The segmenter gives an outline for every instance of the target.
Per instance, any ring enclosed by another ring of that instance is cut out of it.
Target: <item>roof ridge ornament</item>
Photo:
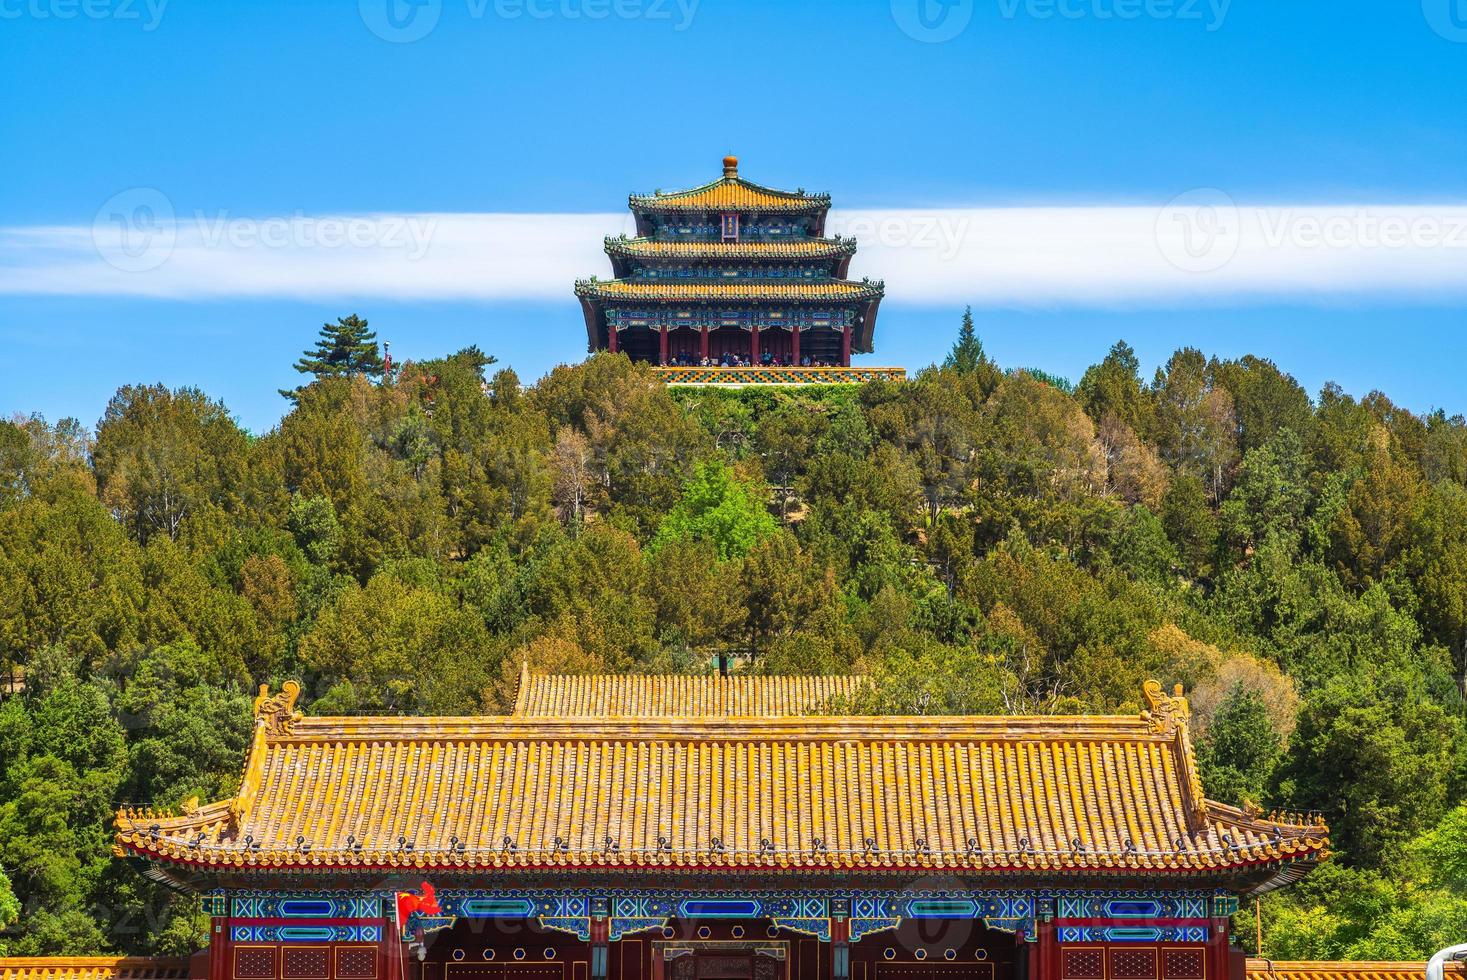
[[[300,683],[290,680],[283,683],[280,693],[271,696],[268,684],[261,684],[253,707],[256,726],[263,726],[267,735],[276,736],[286,736],[292,734],[294,723],[302,719],[304,714],[294,709],[301,691]]]
[[[1183,693],[1182,684],[1176,684],[1172,695],[1167,695],[1159,681],[1147,680],[1143,685],[1143,693],[1149,705],[1149,710],[1143,710],[1140,714],[1141,719],[1147,722],[1151,733],[1161,735],[1175,735],[1179,729],[1185,727],[1191,716],[1190,705]]]

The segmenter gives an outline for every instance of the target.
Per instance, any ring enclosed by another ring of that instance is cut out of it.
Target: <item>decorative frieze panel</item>
[[[633,329],[659,330],[736,328],[748,331],[774,329],[809,331],[818,330],[842,331],[855,320],[856,307],[801,307],[773,308],[761,306],[738,309],[722,309],[700,305],[689,308],[668,305],[644,308],[607,307],[605,315],[608,327],[618,331]]]
[[[580,887],[564,889],[445,889],[437,892],[440,914],[426,918],[414,914],[403,926],[404,939],[413,940],[451,926],[459,919],[526,919],[590,942],[593,918],[604,922],[609,941],[664,927],[672,920],[769,920],[775,927],[831,941],[833,919],[845,919],[848,942],[897,927],[905,920],[980,920],[990,928],[1034,936],[1037,921],[1053,922],[1059,943],[1066,945],[1133,943],[1207,943],[1212,919],[1236,912],[1237,898],[1228,894],[1191,891],[972,889],[735,890],[712,892],[640,889],[615,891]],[[286,893],[251,891],[226,895],[232,915],[229,934],[237,949],[266,948],[263,944],[376,943],[384,939],[393,893]],[[216,908],[226,897],[217,892],[205,899]]]
[[[237,918],[332,919],[339,918],[379,918],[383,916],[383,897],[372,893],[350,892],[329,892],[310,894],[296,894],[256,891],[231,893],[229,906],[230,914]]]
[[[230,938],[236,942],[302,943],[323,942],[360,942],[373,943],[380,942],[383,936],[383,927],[379,924],[263,925],[244,923],[230,923]]]
[[[1179,926],[1135,926],[1116,925],[1112,926],[1069,926],[1057,928],[1056,935],[1061,944],[1100,942],[1119,943],[1149,943],[1160,942],[1183,943],[1202,943],[1208,941],[1211,928],[1201,925]]]

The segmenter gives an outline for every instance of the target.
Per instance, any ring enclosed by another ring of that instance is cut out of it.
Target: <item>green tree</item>
[[[1278,535],[1295,547],[1299,545],[1311,499],[1307,471],[1308,467],[1301,440],[1292,430],[1284,429],[1268,442],[1249,451],[1242,460],[1231,492],[1219,509],[1220,528],[1228,543],[1239,556],[1249,554],[1271,535]]]
[[[1195,576],[1205,577],[1211,574],[1218,534],[1216,518],[1208,504],[1206,492],[1200,479],[1189,473],[1181,473],[1173,480],[1164,495],[1160,517],[1167,534],[1190,573]]]
[[[1331,540],[1330,553],[1346,584],[1359,586],[1382,580],[1403,556],[1410,542],[1411,526],[1420,508],[1423,491],[1418,473],[1412,465],[1395,459],[1382,447],[1371,453],[1371,464],[1350,487],[1343,507],[1330,529]]]
[[[744,562],[740,577],[740,590],[746,612],[745,629],[750,657],[757,658],[779,636],[791,634],[811,623],[817,610],[836,599],[834,576],[830,571],[818,567],[810,556],[801,549],[793,536],[784,530],[766,536],[752,548]]]
[[[794,399],[788,399],[757,421],[754,434],[755,447],[764,464],[765,471],[774,482],[780,505],[780,522],[787,525],[789,507],[796,481],[803,475],[815,452],[815,444],[827,427],[827,415],[816,406],[802,403]]]
[[[974,465],[976,442],[982,430],[980,411],[982,392],[967,379],[953,371],[931,369],[921,372],[915,380],[896,391],[891,399],[869,409],[870,421],[878,436],[893,443],[907,456],[919,476],[928,525],[934,524],[945,509],[954,505],[968,488]]]
[[[974,379],[983,391],[990,391],[998,384],[999,370],[988,358],[976,333],[971,306],[967,306],[964,311],[958,337],[943,363],[943,368],[962,376]]]
[[[1115,565],[1134,578],[1158,584],[1164,584],[1172,580],[1178,557],[1176,549],[1171,542],[1161,520],[1145,506],[1138,505],[1130,508],[1116,532],[1111,553]]]
[[[1461,762],[1462,720],[1424,696],[1420,686],[1391,674],[1380,684],[1343,677],[1306,698],[1291,744],[1286,775],[1292,790],[1288,795],[1298,803],[1331,813],[1331,842],[1350,864],[1378,869],[1399,856],[1405,843],[1441,819],[1446,811],[1452,777]]]
[[[161,385],[122,387],[111,400],[98,426],[93,456],[99,494],[130,533],[145,544],[154,533],[177,538],[186,519],[212,506],[230,512],[240,508],[244,473],[247,463],[247,438],[222,403],[210,399],[197,389],[184,388],[172,391]]]
[[[1297,434],[1309,433],[1313,423],[1312,408],[1308,395],[1293,377],[1284,373],[1270,360],[1248,355],[1236,360],[1210,362],[1209,370],[1215,384],[1227,390],[1231,395],[1238,429],[1239,451],[1244,454],[1273,440],[1281,430],[1289,430]]]
[[[1454,482],[1442,482],[1431,487],[1411,523],[1411,543],[1404,561],[1421,602],[1421,621],[1430,639],[1445,646],[1453,657],[1459,688],[1467,698],[1467,489]]]
[[[1153,407],[1151,394],[1141,382],[1139,361],[1133,349],[1123,341],[1117,341],[1100,364],[1088,367],[1077,388],[1076,395],[1086,412],[1097,425],[1112,417],[1134,432],[1149,432]]]
[[[726,465],[715,461],[699,465],[683,488],[682,497],[662,521],[652,544],[654,550],[671,540],[684,539],[710,542],[721,560],[743,558],[759,541],[773,533],[778,525],[751,488],[737,479]]]
[[[350,582],[325,609],[300,644],[300,660],[315,677],[313,688],[329,687],[316,710],[321,713],[379,713],[472,714],[485,709],[503,651],[489,640],[481,619],[438,591],[406,583],[389,572],[379,572],[363,587]]]
[[[1197,744],[1198,761],[1209,796],[1221,800],[1259,803],[1266,800],[1274,771],[1283,755],[1282,741],[1267,706],[1260,696],[1238,684],[1225,696]]]
[[[882,661],[868,686],[859,691],[847,708],[854,714],[940,715],[953,714],[974,715],[1003,713],[1006,709],[1001,692],[1013,683],[998,660],[973,646],[951,647],[927,639],[916,646],[894,651]]]
[[[0,868],[0,933],[6,931],[19,920],[21,909],[20,904],[15,895],[10,880]],[[9,955],[8,949],[4,941],[0,938],[0,957]]]
[[[709,449],[709,435],[672,397],[646,364],[633,364],[624,355],[596,354],[581,365],[558,367],[537,386],[529,402],[547,418],[550,433],[569,427],[586,436],[594,465],[593,493],[585,505],[608,518],[624,518],[642,534],[651,533],[679,496],[684,481]]]
[[[299,373],[313,375],[316,380],[356,375],[380,379],[385,367],[377,342],[377,334],[369,329],[369,323],[354,313],[333,323],[323,324],[314,347],[306,350],[294,366]],[[301,388],[292,391],[280,390],[282,395],[292,400],[298,398]]]
[[[1225,493],[1230,469],[1238,454],[1238,436],[1233,397],[1226,388],[1214,384],[1208,363],[1203,354],[1194,348],[1185,348],[1174,353],[1164,368],[1157,371],[1151,388],[1156,407],[1153,432],[1164,459],[1180,471],[1192,473],[1203,480],[1213,501],[1219,501]]]

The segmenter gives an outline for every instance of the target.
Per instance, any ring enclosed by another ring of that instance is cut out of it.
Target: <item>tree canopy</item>
[[[269,433],[245,433],[223,404],[195,388],[122,387],[95,426],[30,417],[0,423],[0,942],[10,954],[189,952],[203,939],[200,909],[110,859],[110,819],[118,804],[226,797],[236,788],[255,685],[299,679],[306,712],[457,714],[506,710],[521,663],[556,672],[862,672],[875,681],[851,709],[878,712],[1137,713],[1146,678],[1192,690],[1198,763],[1209,794],[1225,801],[1318,810],[1331,822],[1334,862],[1261,902],[1266,953],[1279,956],[1419,958],[1467,930],[1467,703],[1467,421],[1409,413],[1377,391],[1358,398],[1330,384],[1313,398],[1271,361],[1179,350],[1148,377],[1131,347],[1117,342],[1072,390],[1039,370],[1005,370],[985,356],[969,314],[948,360],[903,382],[814,389],[671,389],[622,355],[599,354],[528,384],[476,348],[382,372],[375,339],[356,316],[337,321],[298,365],[310,378]],[[1249,907],[1237,935],[1253,937]]]

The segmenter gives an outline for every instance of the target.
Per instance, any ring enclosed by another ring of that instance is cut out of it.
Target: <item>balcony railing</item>
[[[757,385],[811,385],[860,384],[878,380],[901,381],[906,379],[906,369],[898,367],[801,367],[797,366],[701,367],[659,367],[652,369],[668,385],[715,385],[734,386]]]

